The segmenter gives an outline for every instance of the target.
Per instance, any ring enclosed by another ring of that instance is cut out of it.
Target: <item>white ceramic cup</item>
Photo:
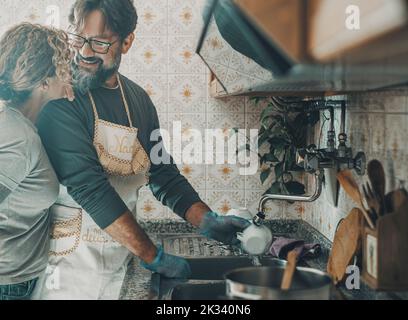
[[[254,224],[250,226],[241,233],[237,233],[237,237],[241,242],[242,247],[244,251],[251,255],[262,255],[266,253],[269,249],[273,238],[272,233],[268,227],[262,225],[258,226]]]
[[[251,220],[253,219],[253,214],[246,208],[242,207],[240,208],[236,208],[230,209],[226,215],[229,216],[236,216],[244,219]]]

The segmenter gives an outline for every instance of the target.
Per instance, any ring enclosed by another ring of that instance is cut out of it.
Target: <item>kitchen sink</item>
[[[170,279],[163,277],[158,274],[153,274],[151,279],[150,298],[164,300],[195,300],[226,299],[225,285],[224,276],[229,272],[236,269],[255,266],[252,257],[236,252],[229,247],[222,246],[201,236],[190,234],[162,234],[161,240],[166,252],[176,255],[184,257],[190,265],[192,273],[189,279],[180,280],[176,279]],[[266,256],[258,258],[260,266],[286,266],[286,261]],[[307,266],[303,263],[299,263],[299,266]]]
[[[156,299],[189,300],[225,299],[225,288],[224,275],[230,271],[235,269],[254,266],[252,258],[248,256],[225,256],[215,257],[190,257],[186,259],[190,265],[192,273],[188,280],[182,280],[168,279],[157,274],[152,275],[151,297]],[[262,257],[258,260],[262,266],[284,266],[287,261],[266,257]]]
[[[228,298],[225,297],[225,281],[215,283],[191,284],[182,284],[177,286],[172,290],[171,295],[171,300],[215,300],[220,299],[224,300]]]
[[[190,280],[224,280],[224,275],[230,271],[235,269],[249,267],[253,267],[254,265],[251,257],[245,256],[234,256],[230,257],[226,257],[186,258],[191,267],[192,273]],[[284,266],[287,261],[266,257],[262,257],[259,261],[262,266]]]

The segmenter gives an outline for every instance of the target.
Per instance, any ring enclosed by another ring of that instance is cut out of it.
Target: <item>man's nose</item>
[[[95,54],[91,48],[90,43],[86,42],[80,50],[79,52],[82,57],[87,58],[91,58],[95,56]]]

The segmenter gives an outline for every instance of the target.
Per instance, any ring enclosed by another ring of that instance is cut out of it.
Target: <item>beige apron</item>
[[[47,271],[40,279],[34,293],[34,299],[40,299],[51,300],[55,299],[68,300],[77,299],[81,300],[118,299],[123,281],[131,255],[129,251],[111,238],[108,234],[99,228],[89,215],[81,207],[75,207],[73,199],[67,195],[66,188],[62,188],[60,199],[66,199],[51,208],[53,223],[52,227],[50,256]],[[109,176],[109,181],[135,216],[139,189],[148,183],[148,173],[150,169],[150,161],[148,156],[137,138],[138,129],[133,127],[128,106],[121,83],[118,76],[119,85],[129,122],[131,127],[122,126],[99,119],[95,103],[91,93],[89,94],[95,117],[95,127],[94,144],[101,164]]]

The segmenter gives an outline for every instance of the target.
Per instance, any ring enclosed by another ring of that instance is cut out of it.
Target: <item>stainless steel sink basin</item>
[[[177,286],[172,290],[171,295],[171,300],[209,300],[226,299],[225,295],[226,287],[224,280],[223,282],[214,283],[198,284],[182,284]]]
[[[152,279],[151,296],[159,299],[189,300],[200,299],[217,299],[221,297],[225,297],[225,286],[224,275],[229,272],[235,269],[255,266],[254,265],[251,258],[247,256],[223,256],[219,257],[191,257],[186,259],[190,265],[192,272],[191,277],[186,281],[181,281],[164,278],[157,274],[153,274]],[[268,257],[264,257],[259,260],[262,266],[284,266],[286,261]]]
[[[249,267],[253,267],[254,265],[251,258],[246,256],[240,256],[236,257],[233,256],[229,257],[210,257],[186,258],[191,267],[192,273],[190,280],[224,280],[224,275],[230,271],[235,269]],[[284,266],[287,261],[272,258],[264,257],[259,260],[262,266]]]

